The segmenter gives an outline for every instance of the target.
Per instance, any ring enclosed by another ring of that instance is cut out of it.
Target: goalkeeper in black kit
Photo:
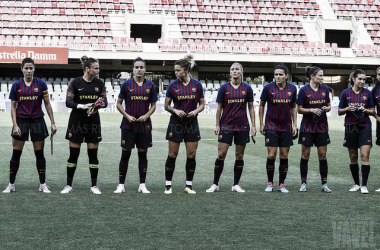
[[[79,77],[71,81],[68,87],[66,97],[66,106],[72,109],[69,120],[65,139],[69,140],[70,154],[67,164],[67,184],[61,192],[63,194],[69,193],[73,190],[72,185],[74,175],[76,168],[82,142],[87,143],[87,149],[89,160],[89,166],[92,185],[90,191],[95,194],[102,194],[97,185],[97,180],[99,165],[97,154],[99,143],[102,139],[101,132],[101,124],[98,109],[107,107],[106,90],[104,82],[98,78],[99,72],[99,64],[96,59],[83,56],[81,60],[84,72],[84,77]]]

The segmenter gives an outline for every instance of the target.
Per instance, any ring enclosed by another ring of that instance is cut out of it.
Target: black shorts
[[[293,137],[292,132],[279,131],[269,130],[265,130],[265,146],[268,147],[288,147],[293,146]]]
[[[28,141],[29,139],[29,135],[30,133],[31,141],[41,141],[46,139],[49,135],[46,125],[46,124],[43,117],[33,118],[24,118],[16,117],[16,120],[17,124],[21,131],[21,136],[14,135],[13,132],[13,126],[12,129],[11,135],[15,140],[22,141]]]
[[[135,148],[135,144],[138,149],[146,149],[150,147],[152,147],[152,135],[151,131],[147,131],[140,133],[134,133],[134,130],[126,129],[121,129],[121,147],[126,149],[130,149]]]
[[[330,144],[330,140],[328,132],[320,133],[314,133],[304,132],[300,132],[298,143],[306,146],[312,147],[313,145],[317,147],[324,146],[328,146],[326,145]]]
[[[249,131],[237,131],[221,130],[219,133],[218,138],[218,142],[229,144],[231,146],[233,140],[235,145],[244,145],[250,142],[250,140],[249,135],[250,135]]]
[[[76,143],[84,143],[82,142],[91,143],[97,143],[102,140],[100,119],[98,115],[95,114],[91,120],[85,118],[81,120],[80,118],[76,117],[70,116],[69,122],[65,138],[71,142]]]
[[[201,139],[200,134],[198,122],[197,118],[194,118],[190,120],[185,123],[177,116],[175,115],[171,115],[167,131],[166,138],[168,140],[176,142],[196,142],[200,140]]]
[[[372,131],[370,128],[369,130],[362,127],[357,126],[353,125],[347,125],[349,126],[345,126],[345,134],[343,146],[349,148],[357,149],[364,145],[371,145],[372,147]]]
[[[380,134],[378,131],[376,134],[376,145],[380,146]]]

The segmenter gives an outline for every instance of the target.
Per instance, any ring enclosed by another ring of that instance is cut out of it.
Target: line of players
[[[300,89],[298,96],[296,87],[287,82],[288,70],[285,65],[277,65],[274,70],[274,81],[263,87],[259,109],[260,133],[265,136],[265,145],[268,152],[266,166],[268,182],[265,192],[273,192],[274,186],[275,159],[279,148],[279,184],[277,190],[284,194],[289,192],[284,185],[288,170],[288,156],[290,147],[296,138],[303,148],[300,162],[301,184],[300,192],[307,192],[307,173],[311,146],[317,146],[319,166],[323,192],[330,193],[327,183],[328,166],[326,158],[327,146],[330,142],[326,113],[331,110],[328,86],[323,85],[323,70],[318,67],[307,67],[306,75],[311,82]],[[86,142],[92,185],[90,191],[95,194],[102,194],[96,184],[99,166],[97,155],[99,143],[102,139],[100,117],[97,109],[107,107],[106,90],[104,82],[99,79],[99,64],[96,59],[83,56],[81,60],[83,67],[84,75],[71,81],[68,87],[66,98],[66,106],[72,109],[65,138],[69,141],[70,153],[67,163],[67,184],[60,193],[66,194],[71,192],[73,180],[82,143]],[[184,58],[176,61],[174,67],[177,79],[170,84],[166,92],[165,108],[171,115],[166,136],[169,146],[165,169],[166,184],[164,194],[172,194],[172,180],[180,144],[184,140],[187,153],[185,193],[196,194],[192,184],[196,166],[196,154],[198,143],[201,138],[197,117],[205,107],[203,89],[200,82],[192,78],[190,72],[194,64],[193,56],[188,54]],[[3,193],[15,192],[15,181],[24,144],[31,137],[36,157],[36,164],[39,175],[41,192],[51,193],[45,182],[46,163],[43,152],[45,139],[49,136],[41,107],[43,100],[51,122],[52,137],[57,132],[46,83],[34,76],[35,64],[31,58],[26,58],[20,63],[24,77],[14,82],[10,93],[11,105],[13,154],[10,163],[10,182]],[[238,184],[243,171],[245,146],[257,133],[256,128],[252,88],[243,81],[243,66],[235,61],[230,68],[231,80],[221,86],[218,92],[215,133],[218,137],[218,153],[215,163],[213,185],[205,192],[214,192],[219,190],[219,183],[228,149],[234,141],[235,149],[234,179],[231,191],[245,192]],[[122,84],[116,107],[123,116],[121,127],[121,141],[122,153],[119,166],[119,184],[113,193],[117,194],[125,192],[124,184],[132,148],[138,147],[138,164],[140,180],[138,191],[146,194],[150,193],[145,186],[145,182],[148,165],[147,156],[148,147],[152,147],[152,123],[150,117],[156,109],[157,96],[154,84],[144,78],[146,67],[145,61],[139,57],[133,61],[133,77]],[[352,87],[343,91],[340,100],[338,114],[345,115],[345,136],[343,146],[348,148],[350,160],[350,169],[355,183],[349,190],[368,194],[367,181],[370,170],[369,156],[372,145],[372,130],[369,116],[374,116],[377,120],[376,139],[380,131],[380,66],[376,71],[376,85],[372,92],[364,88],[366,73],[359,69],[351,73],[349,80]],[[362,180],[361,185],[359,178],[358,151],[360,148]],[[297,112],[303,115],[299,132],[297,128]],[[266,104],[267,110],[264,123],[264,109]],[[248,113],[250,118],[251,128],[248,119]],[[125,108],[121,105],[125,102]]]

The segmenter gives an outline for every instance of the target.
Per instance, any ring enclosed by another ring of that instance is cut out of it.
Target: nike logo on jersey
[[[274,91],[272,94],[273,95],[275,95]]]
[[[177,89],[179,90],[175,90],[175,92],[179,92],[181,90]]]
[[[307,95],[307,97],[311,97],[311,95]]]
[[[84,89],[82,88],[80,89],[78,89],[78,91],[82,91]]]
[[[135,89],[130,89],[130,93],[131,92]]]
[[[226,96],[227,95],[231,92],[226,92]]]
[[[347,97],[347,99],[350,99],[352,97]]]
[[[376,100],[378,97],[380,96],[376,96]]]

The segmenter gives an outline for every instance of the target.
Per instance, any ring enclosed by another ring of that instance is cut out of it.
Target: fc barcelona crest
[[[95,91],[98,92],[99,92],[99,88],[97,87],[95,87]]]
[[[72,133],[69,133],[69,138],[72,138]]]
[[[292,96],[290,95],[293,93],[289,92],[287,94],[288,96]]]
[[[327,95],[324,93],[322,93],[322,96],[325,97]]]
[[[223,136],[221,135],[219,135],[219,139],[222,139]]]
[[[270,141],[270,139],[266,139],[266,143],[269,143]]]
[[[122,145],[125,145],[125,140],[122,140]]]
[[[304,137],[303,136],[302,141],[305,141],[307,139]]]
[[[244,91],[242,91],[242,95],[245,95],[247,93]]]
[[[38,92],[38,88],[34,88],[34,91],[37,92]]]
[[[172,137],[173,133],[171,131],[169,134],[169,137]]]
[[[192,91],[195,92],[196,92],[196,88],[192,88]]]
[[[146,93],[148,93],[149,95],[150,91],[149,89],[148,89],[146,89]]]
[[[367,100],[367,97],[365,96],[363,96],[363,100]]]

